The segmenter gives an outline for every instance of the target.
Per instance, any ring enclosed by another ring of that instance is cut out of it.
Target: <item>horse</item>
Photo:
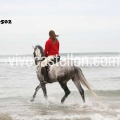
[[[77,88],[82,98],[83,102],[85,102],[85,98],[84,91],[81,85],[81,84],[85,86],[92,94],[93,96],[97,97],[97,96],[94,91],[90,88],[90,86],[84,76],[81,69],[78,66],[77,67],[73,61],[72,64],[70,64],[71,62],[68,60],[64,61],[61,61],[56,63],[49,66],[48,75],[51,82],[51,83],[58,82],[59,82],[60,85],[63,90],[64,90],[65,94],[62,98],[61,101],[61,103],[64,103],[65,99],[67,98],[70,93],[70,91],[67,85],[67,82],[71,79]],[[44,95],[44,96],[47,100],[47,95],[46,84],[48,84],[49,83],[45,82],[43,75],[41,73],[42,64],[44,61],[43,57],[44,58],[45,58],[44,54],[43,49],[41,46],[37,45],[37,46],[32,48],[34,48],[34,59],[37,66],[37,77],[40,83],[39,84],[36,88],[32,98],[31,101],[34,101],[35,98],[38,90],[41,88],[42,88]]]

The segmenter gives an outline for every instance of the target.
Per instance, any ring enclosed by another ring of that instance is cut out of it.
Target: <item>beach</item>
[[[0,62],[0,116],[0,120],[120,120],[120,66],[97,66],[99,67],[93,66],[80,66],[85,76],[91,87],[98,96],[98,98],[94,98],[88,90],[83,86],[84,91],[85,89],[85,95],[86,101],[84,104],[81,97],[77,89],[74,84],[71,80],[68,82],[68,86],[71,92],[71,93],[63,104],[60,103],[62,96],[63,98],[64,93],[63,89],[60,87],[59,83],[48,84],[46,85],[47,89],[48,96],[47,101],[44,97],[42,90],[40,89],[37,94],[35,101],[33,102],[30,101],[36,87],[39,83],[39,82],[36,75],[36,70],[35,72],[36,67],[34,64],[30,66],[25,65],[21,66],[19,65],[15,65],[11,66],[9,62],[7,61],[9,56],[0,56],[0,59],[4,59],[4,60]],[[101,56],[107,57],[105,56],[119,56],[119,54],[113,54],[115,53],[107,54],[109,53],[104,54],[100,53],[92,54],[86,53],[88,54],[82,54],[78,53],[73,55],[78,56],[86,56],[90,57]],[[26,57],[33,57],[30,55],[26,55]],[[66,57],[66,54],[61,55]],[[7,59],[5,62],[3,61]]]

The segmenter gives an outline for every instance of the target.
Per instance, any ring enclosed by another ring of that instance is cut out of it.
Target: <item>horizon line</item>
[[[65,52],[67,53],[62,52],[62,53],[59,54],[120,54],[120,52]],[[31,54],[0,54],[0,56],[6,56],[11,55],[9,56],[13,55],[17,55],[15,56],[19,55],[17,56],[22,55],[33,55]]]

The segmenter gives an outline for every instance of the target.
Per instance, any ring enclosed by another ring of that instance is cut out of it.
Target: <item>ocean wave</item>
[[[42,115],[31,117],[24,117],[16,115],[14,115],[12,116],[13,120],[120,120],[120,115],[118,114],[114,117],[108,116],[104,116],[100,114],[96,113],[94,114],[89,114],[91,115],[87,114],[89,115],[73,115],[75,114],[71,115],[67,114],[69,115],[59,115],[61,114],[53,115]]]
[[[116,97],[120,98],[120,90],[93,90],[97,95],[103,97],[101,96],[106,97]],[[90,95],[90,94],[89,90],[85,90],[85,94]]]
[[[94,90],[96,93],[104,96],[112,96],[110,95],[115,96],[120,96],[120,90]]]

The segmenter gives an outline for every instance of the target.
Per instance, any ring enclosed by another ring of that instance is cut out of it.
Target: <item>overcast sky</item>
[[[33,52],[31,45],[35,45],[34,46],[38,44],[44,47],[45,42],[49,38],[48,34],[49,30],[53,30],[59,35],[60,47],[60,52],[63,53],[70,52],[68,53],[77,52],[120,52],[120,0],[33,0],[0,0],[0,20],[12,20],[12,24],[0,24],[0,55],[7,54],[32,54]]]

